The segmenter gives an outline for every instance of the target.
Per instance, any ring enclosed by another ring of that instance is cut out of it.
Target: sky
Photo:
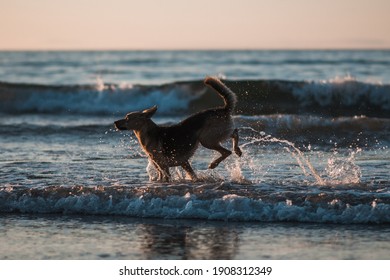
[[[127,49],[131,50],[198,49],[390,49],[390,0],[159,0],[0,0],[0,50],[108,50]]]

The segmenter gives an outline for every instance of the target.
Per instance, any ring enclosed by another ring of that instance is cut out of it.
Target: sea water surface
[[[390,259],[390,51],[102,51],[98,52],[0,52],[0,259]],[[112,123],[132,110],[139,110],[158,105],[154,121],[163,125],[175,123],[199,110],[221,105],[218,95],[203,85],[202,80],[206,75],[218,75],[238,95],[238,105],[234,117],[239,133],[243,157],[232,155],[213,171],[206,168],[217,154],[200,146],[191,162],[201,180],[190,182],[180,168],[172,168],[173,181],[169,183],[151,182],[155,175],[132,132],[116,132]]]

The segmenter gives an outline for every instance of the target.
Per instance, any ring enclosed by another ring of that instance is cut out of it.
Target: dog
[[[221,142],[226,140],[232,138],[234,152],[240,157],[242,152],[238,145],[239,138],[238,131],[234,126],[232,118],[232,114],[235,108],[237,101],[236,94],[229,89],[225,84],[215,77],[206,77],[204,83],[216,91],[222,98],[224,102],[224,106],[205,110],[194,114],[177,124],[169,126],[160,126],[153,122],[151,118],[157,111],[157,105],[142,111],[129,112],[124,119],[117,120],[114,123],[117,130],[133,130],[142,148],[158,172],[158,181],[168,182],[170,179],[169,167],[181,166],[191,179],[195,181],[197,177],[189,161],[194,154],[200,143],[203,147],[213,150],[218,151],[221,155],[210,163],[208,169],[214,169],[233,152],[221,146]]]

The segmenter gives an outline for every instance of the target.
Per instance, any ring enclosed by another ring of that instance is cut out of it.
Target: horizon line
[[[190,52],[197,51],[239,51],[390,51],[390,47],[341,47],[339,48],[333,47],[329,48],[196,48],[192,49],[188,48],[160,48],[162,49],[154,48],[114,48],[50,48],[3,48],[5,49],[0,48],[0,52],[66,52],[101,52],[108,51],[112,52],[116,51],[120,52],[121,51],[147,51],[151,52],[156,51],[156,52],[171,51],[180,51],[184,52],[186,51]]]

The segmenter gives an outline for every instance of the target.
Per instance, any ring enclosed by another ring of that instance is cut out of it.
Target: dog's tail
[[[217,78],[215,77],[210,77],[210,76],[205,78],[204,83],[212,88],[216,91],[217,91],[219,95],[223,98],[224,102],[225,103],[224,108],[230,112],[232,112],[235,108],[237,102],[237,98],[235,93],[229,89],[226,85]]]

